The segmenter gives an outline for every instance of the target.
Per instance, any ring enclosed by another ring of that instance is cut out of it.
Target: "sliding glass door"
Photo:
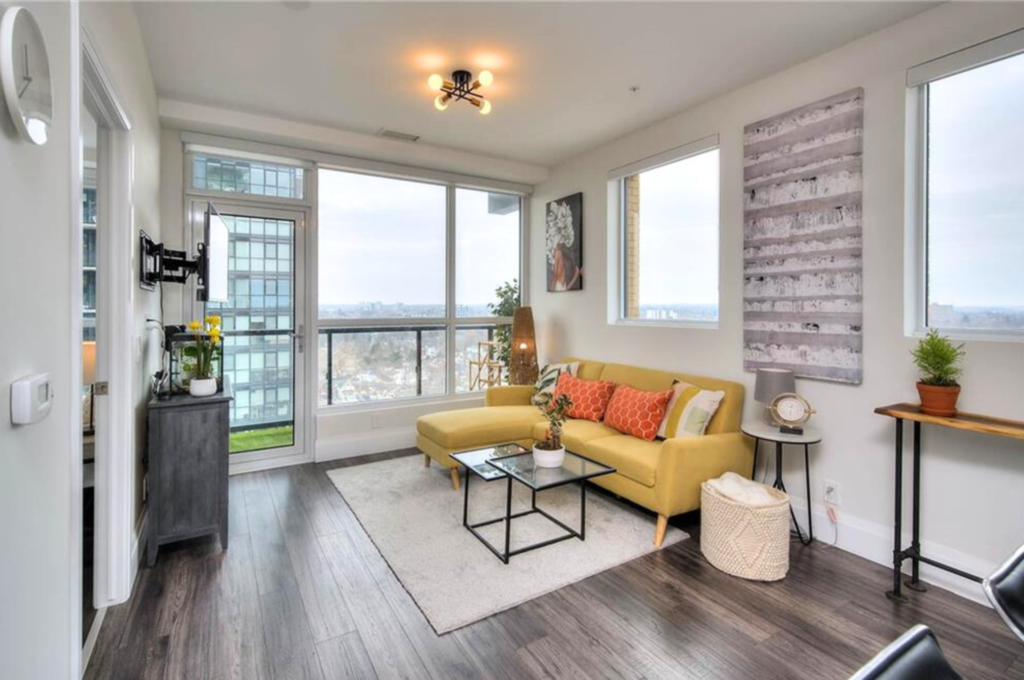
[[[229,227],[229,300],[225,303],[207,303],[206,314],[221,316],[224,330],[224,375],[231,383],[235,395],[230,410],[230,447],[233,462],[303,454],[304,351],[305,345],[303,318],[303,243],[305,212],[297,210],[255,207],[244,204],[213,200],[214,205]],[[192,201],[193,234],[201,234],[207,201]]]

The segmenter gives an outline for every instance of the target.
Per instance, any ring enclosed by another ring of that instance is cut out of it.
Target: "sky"
[[[371,302],[444,305],[445,299],[446,190],[444,186],[330,170],[319,170],[319,303],[325,305]],[[457,188],[456,193],[456,304],[482,305],[495,300],[494,289],[506,281],[519,278],[519,214],[488,215],[487,192]]]
[[[719,153],[717,149],[640,174],[640,305],[689,304],[714,304],[718,302],[719,228]]]
[[[929,87],[929,302],[962,306],[1024,306],[1024,55],[1019,55],[932,83]]]

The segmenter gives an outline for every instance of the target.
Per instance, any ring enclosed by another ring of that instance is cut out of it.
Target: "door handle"
[[[305,333],[305,325],[299,325],[298,330],[290,333],[291,337],[296,341],[296,348],[298,353],[304,353]]]

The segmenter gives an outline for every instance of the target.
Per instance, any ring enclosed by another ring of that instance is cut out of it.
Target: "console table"
[[[900,403],[876,408],[875,413],[894,418],[896,425],[895,454],[895,505],[893,567],[893,590],[885,592],[888,598],[900,602],[907,602],[902,592],[901,566],[906,559],[912,560],[912,574],[905,584],[911,590],[922,592],[928,589],[919,580],[920,563],[924,563],[976,582],[982,582],[982,578],[921,555],[920,540],[920,489],[921,423],[943,427],[1024,440],[1024,422],[996,418],[978,414],[960,413],[952,417],[934,416],[922,413],[918,404]],[[907,549],[902,548],[903,431],[904,421],[913,421],[912,542]]]

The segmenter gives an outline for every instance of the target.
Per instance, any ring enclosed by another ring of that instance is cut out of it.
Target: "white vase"
[[[534,462],[537,467],[550,468],[556,468],[561,466],[564,460],[565,452],[564,447],[554,450],[548,450],[540,449],[534,446],[533,451]]]
[[[208,378],[206,379],[192,379],[190,382],[189,391],[192,396],[197,397],[205,397],[213,395],[217,392],[217,378]]]

